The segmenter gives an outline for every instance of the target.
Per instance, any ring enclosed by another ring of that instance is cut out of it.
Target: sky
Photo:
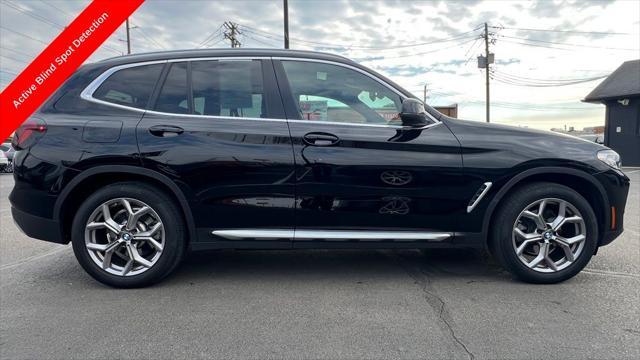
[[[290,44],[291,49],[313,50],[343,55],[387,76],[422,99],[425,83],[428,90],[427,103],[433,106],[459,104],[459,118],[485,121],[485,72],[478,68],[476,57],[484,52],[484,22],[488,24],[491,52],[496,55],[491,71],[491,121],[498,123],[542,129],[604,125],[605,106],[580,102],[602,79],[625,61],[640,58],[640,0],[562,0],[500,1],[474,0],[455,1],[347,0],[289,0]],[[283,48],[283,0],[252,0],[192,1],[148,0],[130,17],[132,53],[180,49],[230,47],[229,42],[223,38],[223,23],[228,20],[239,25],[241,46],[256,48]],[[5,87],[90,1],[86,0],[41,1],[0,0],[0,89]],[[91,56],[88,63],[126,53],[124,25]]]

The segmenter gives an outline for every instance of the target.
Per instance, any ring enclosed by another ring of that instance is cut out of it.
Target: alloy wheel
[[[514,250],[520,261],[529,268],[537,272],[548,273],[556,272],[564,269],[571,265],[581,254],[584,248],[586,237],[586,228],[584,219],[575,206],[565,200],[554,198],[545,198],[528,205],[518,216],[513,228],[512,241]]]
[[[141,274],[154,266],[162,253],[165,243],[165,232],[163,223],[157,213],[149,206],[143,202],[132,198],[117,198],[106,201],[95,209],[89,217],[85,227],[85,246],[94,263],[110,274],[122,276],[132,276]]]

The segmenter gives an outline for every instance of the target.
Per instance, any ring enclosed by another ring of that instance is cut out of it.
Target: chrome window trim
[[[471,205],[467,206],[467,213],[469,213],[473,211],[473,210],[476,206],[482,199],[492,186],[492,182],[486,182],[482,185],[486,187],[484,189],[478,197]]]
[[[324,63],[327,64],[334,65],[350,69],[358,72],[374,80],[380,84],[386,87],[395,93],[404,100],[408,97],[399,91],[382,80],[371,74],[361,69],[351,65],[339,62],[328,60],[308,58],[290,57],[272,57],[273,60],[295,61],[306,62]]]
[[[222,230],[212,230],[211,234],[231,240],[256,239],[263,240],[285,239],[302,240],[306,241],[311,240],[354,240],[377,241],[389,240],[398,241],[443,241],[452,237],[453,233],[441,232],[399,231],[352,230],[314,230],[280,229],[226,229]]]
[[[294,61],[309,62],[324,63],[332,65],[339,66],[353,70],[358,72],[372,79],[390,90],[398,95],[403,101],[408,98],[408,97],[399,91],[399,90],[385,82],[385,81],[366,71],[354,66],[347,64],[339,62],[328,60],[308,58],[286,57],[279,57],[275,56],[271,59],[276,60]],[[430,114],[426,112],[429,118],[436,123],[441,122],[436,119]]]
[[[113,74],[118,71],[129,68],[150,65],[167,63],[167,60],[159,60],[155,61],[142,62],[119,65],[108,69],[97,77],[81,92],[80,97],[85,100],[100,104],[114,107],[127,110],[131,110],[139,112],[146,112],[146,109],[140,109],[135,107],[118,104],[94,98],[93,93],[101,86],[103,82]]]
[[[395,93],[400,96],[402,100],[407,99],[402,93],[382,80],[363,70],[347,64],[333,61],[318,59],[299,57],[276,57],[242,56],[232,57],[221,56],[217,57],[205,57],[181,58],[132,63],[115,66],[106,70],[92,81],[80,94],[81,99],[95,103],[120,109],[163,116],[175,116],[192,118],[260,121],[301,123],[370,127],[413,130],[423,130],[440,124],[442,123],[427,112],[428,117],[435,122],[421,127],[413,127],[398,125],[378,124],[350,123],[310,120],[263,118],[239,117],[208,115],[170,113],[137,108],[130,106],[118,104],[94,98],[93,94],[102,84],[107,79],[116,72],[124,69],[141,66],[157,64],[196,61],[226,60],[231,61],[274,60],[287,60],[324,63],[345,67],[361,73],[367,76],[391,90]]]

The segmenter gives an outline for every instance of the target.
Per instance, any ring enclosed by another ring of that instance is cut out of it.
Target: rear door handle
[[[171,125],[156,125],[149,128],[149,131],[152,135],[160,137],[167,137],[176,136],[182,134],[184,131],[184,129],[180,127]]]
[[[340,142],[340,138],[337,136],[329,133],[319,132],[311,132],[304,135],[302,139],[305,144],[312,146],[332,146],[336,145]]]

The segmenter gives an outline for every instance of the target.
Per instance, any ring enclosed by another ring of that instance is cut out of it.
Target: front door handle
[[[149,131],[152,135],[160,137],[167,137],[176,136],[182,134],[184,131],[184,129],[180,127],[171,125],[156,125],[149,128]]]
[[[304,135],[302,139],[305,144],[312,146],[332,146],[336,145],[340,142],[340,138],[337,136],[329,133],[319,132],[311,132]]]

